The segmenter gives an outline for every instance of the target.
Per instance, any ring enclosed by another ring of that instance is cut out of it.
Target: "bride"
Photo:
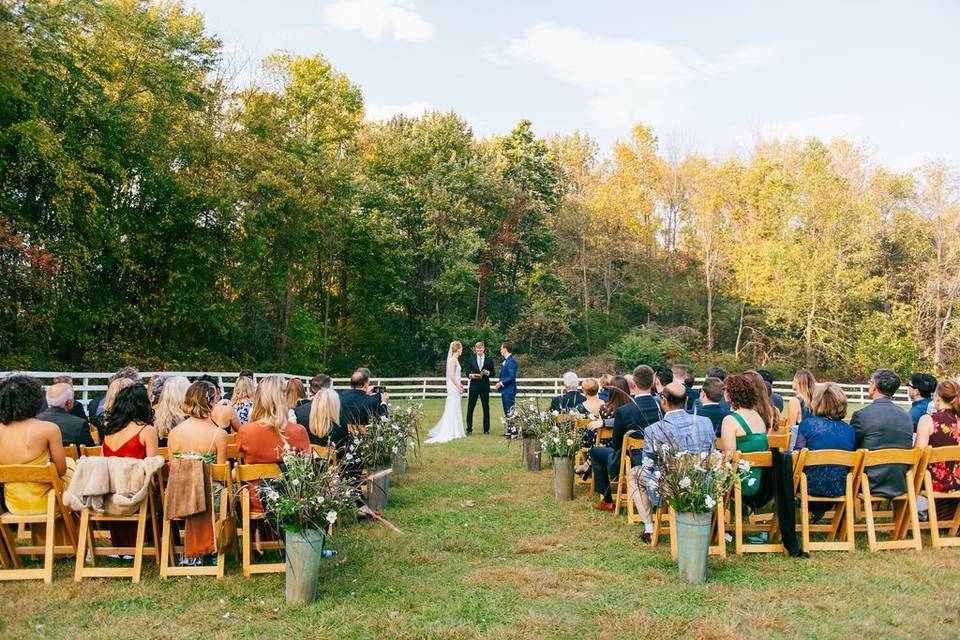
[[[447,394],[444,412],[439,422],[430,430],[426,443],[440,443],[464,437],[465,433],[461,411],[461,396],[465,390],[460,382],[461,378],[461,370],[459,359],[463,347],[459,341],[453,341],[450,345],[446,362],[446,384]]]

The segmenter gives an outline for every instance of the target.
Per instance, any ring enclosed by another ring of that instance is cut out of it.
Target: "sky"
[[[618,0],[570,1],[548,0],[184,0],[205,15],[207,27],[224,42],[224,60],[250,78],[263,57],[277,49],[303,55],[321,54],[362,88],[369,119],[382,119],[398,113],[418,114],[427,109],[458,112],[480,136],[507,132],[521,119],[530,119],[538,135],[586,131],[605,149],[641,122],[653,127],[665,152],[700,152],[714,157],[744,152],[757,140],[769,137],[843,137],[857,141],[878,160],[894,170],[906,170],[936,158],[960,167],[960,1],[714,1],[654,2]]]

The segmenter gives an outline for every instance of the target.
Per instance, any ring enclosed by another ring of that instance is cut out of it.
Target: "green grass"
[[[667,544],[651,549],[640,546],[637,527],[590,508],[591,498],[581,489],[574,503],[554,502],[550,467],[536,474],[521,469],[519,448],[496,436],[475,435],[462,441],[425,447],[422,458],[391,490],[391,503],[384,515],[406,532],[402,537],[372,522],[342,528],[333,543],[340,556],[324,562],[318,602],[307,607],[287,608],[283,601],[283,575],[267,575],[244,579],[232,559],[223,582],[208,578],[159,580],[152,564],[146,564],[143,583],[89,579],[78,585],[72,582],[72,564],[59,560],[54,584],[0,583],[0,635],[7,637],[183,637],[464,638],[691,638],[956,637],[960,631],[960,549],[847,554],[822,552],[805,561],[770,555],[710,560],[708,585],[693,588],[678,582]],[[437,419],[441,402],[427,402],[425,429]],[[499,411],[495,411],[493,431],[500,431]]]

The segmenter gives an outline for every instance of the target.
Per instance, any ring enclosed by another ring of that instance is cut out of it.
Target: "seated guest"
[[[707,369],[705,377],[713,377],[718,379],[722,383],[723,383],[728,373],[722,368],[718,366],[712,366]],[[724,397],[719,402],[721,409],[728,414],[730,412],[730,408]],[[700,414],[699,408],[701,405],[701,400],[699,397],[694,403],[694,413]]]
[[[661,367],[656,370],[655,377],[655,392],[658,396],[665,387],[673,382],[673,373],[671,369],[666,367]]]
[[[598,397],[599,389],[599,382],[595,379],[591,378],[583,381],[581,386],[585,399],[577,405],[577,410],[582,414],[586,416],[597,416],[600,410],[606,403]]]
[[[784,411],[784,400],[781,394],[775,393],[773,390],[774,377],[770,371],[764,369],[760,369],[756,371],[764,381],[773,406],[782,414]]]
[[[208,374],[199,376],[198,381],[204,381],[209,383],[215,388],[216,394],[216,399],[210,417],[214,424],[226,431],[232,431],[235,433],[241,425],[239,418],[234,409],[229,403],[222,400],[222,390],[218,379]]]
[[[796,425],[811,415],[812,396],[816,385],[816,380],[813,374],[808,370],[800,370],[795,375],[792,382],[792,387],[796,395],[792,398],[790,398],[787,407],[787,417],[786,427],[792,427]]]
[[[350,389],[344,391],[340,394],[341,406],[340,424],[347,426],[352,424],[359,425],[366,425],[376,416],[386,416],[389,398],[387,393],[374,394],[370,381],[370,372],[365,369],[359,369],[352,374],[350,381]]]
[[[163,447],[167,446],[167,437],[171,429],[187,418],[182,408],[187,388],[191,385],[189,381],[185,376],[173,376],[165,379],[160,391],[159,402],[156,409],[153,423],[156,428],[159,440],[159,446]]]
[[[760,416],[768,432],[774,432],[779,431],[781,414],[772,401],[770,393],[770,388],[760,374],[755,371],[748,371],[744,375],[753,385],[755,389],[756,405],[753,407]]]
[[[767,426],[755,408],[758,403],[758,389],[755,382],[746,374],[735,374],[727,377],[724,383],[724,393],[732,411],[721,423],[721,448],[724,454],[739,451],[746,453],[768,451]],[[742,484],[742,496],[749,497],[755,495],[760,487],[761,468],[750,469]]]
[[[67,409],[67,412],[89,423],[89,420],[83,403],[74,399],[71,407]],[[53,384],[67,384],[73,392],[74,387],[72,376],[68,375],[61,375],[53,378]]]
[[[133,367],[123,367],[108,379],[108,396],[109,394],[109,388],[117,379],[128,379],[134,383],[140,383],[142,382],[138,368]],[[106,408],[106,403],[107,399],[105,395],[96,405],[96,408],[90,412],[91,417],[100,416]]]
[[[911,407],[909,413],[914,425],[915,432],[922,416],[927,415],[932,395],[937,387],[937,379],[930,374],[922,373],[912,373],[908,380],[907,389],[909,398],[911,401]]]
[[[652,390],[654,383],[654,370],[647,365],[640,365],[634,369],[632,376],[635,382],[637,391],[633,398],[635,404],[640,413],[640,418],[637,422],[641,429],[660,420],[662,416],[661,404],[653,397]],[[639,464],[639,458],[636,463]]]
[[[336,447],[338,459],[342,459],[348,443],[348,434],[345,426],[339,424],[340,408],[340,399],[338,394],[330,387],[318,389],[310,404],[311,412],[308,418],[310,443],[325,446],[332,444]]]
[[[933,414],[921,416],[918,426],[915,446],[919,448],[953,446],[960,445],[960,385],[950,379],[937,385],[934,401],[935,410]],[[940,462],[929,465],[934,492],[951,492],[960,490],[960,466],[955,462]],[[956,505],[947,500],[942,500],[943,508],[938,504],[937,511],[941,521],[951,515]]]
[[[313,399],[320,390],[327,389],[332,387],[332,379],[328,376],[324,374],[319,374],[311,379],[309,383],[311,398],[297,406],[294,410],[296,421],[299,424],[309,426]]]
[[[558,412],[569,413],[587,398],[577,391],[580,384],[579,378],[575,372],[569,371],[563,374],[564,393],[553,398],[550,407],[551,412]]]
[[[103,428],[106,422],[106,417],[112,407],[119,392],[123,389],[136,384],[132,379],[123,377],[111,382],[101,404],[99,413],[95,415],[92,414],[92,421],[97,428],[102,442]]]
[[[302,380],[298,378],[292,378],[287,382],[286,389],[286,403],[289,409],[291,421],[297,421],[294,410],[298,407],[308,402],[306,388]]]
[[[49,387],[46,392],[47,408],[36,416],[38,420],[52,422],[58,426],[61,433],[62,443],[64,447],[75,445],[95,446],[87,421],[72,414],[71,409],[75,404],[73,396],[74,392],[71,385],[64,383],[58,383]]]
[[[871,377],[868,393],[873,402],[852,414],[851,423],[856,435],[856,448],[871,450],[891,448],[900,448],[909,449],[913,447],[913,423],[908,413],[893,403],[892,397],[900,387],[900,378],[892,369],[881,368],[875,371]],[[872,496],[888,498],[898,496],[906,492],[905,473],[905,465],[877,465],[866,470]]]
[[[190,385],[186,391],[182,407],[187,418],[171,430],[168,435],[168,445],[171,458],[196,458],[208,463],[224,464],[227,460],[227,433],[211,419],[219,394],[215,386],[208,381],[198,380]]]
[[[61,431],[55,422],[35,418],[43,403],[42,386],[36,378],[20,375],[13,375],[0,379],[0,464],[42,466],[52,462],[66,489],[72,476],[74,461],[66,458],[61,441]],[[46,513],[48,494],[52,488],[49,483],[25,482],[9,482],[2,485],[3,495],[7,510],[18,515],[30,515]]]
[[[853,451],[855,446],[855,434],[853,428],[844,421],[847,409],[847,399],[841,387],[837,383],[830,382],[816,385],[813,391],[810,406],[810,414],[799,423],[795,450],[806,448],[812,451],[828,449]],[[839,497],[845,495],[847,468],[840,465],[818,465],[805,469],[809,494],[821,497]],[[831,505],[827,503],[814,503],[809,507],[815,519],[819,519]]]
[[[610,374],[603,374],[600,379],[599,384],[600,389],[598,393],[598,398],[604,402],[608,402],[609,398],[609,392],[607,391],[607,387],[614,377]]]
[[[699,397],[699,390],[694,389],[694,380],[687,365],[679,364],[675,364],[671,366],[671,371],[673,375],[673,380],[682,383],[685,387],[688,400],[685,409],[688,411],[692,411],[694,404]]]
[[[724,398],[724,383],[717,377],[706,377],[700,391],[700,396],[691,413],[708,418],[714,426],[715,437],[719,438],[721,434],[721,427],[723,419],[730,413],[729,406],[721,402]]]
[[[713,425],[707,418],[688,414],[685,410],[688,398],[685,385],[677,381],[666,386],[661,394],[662,419],[646,427],[641,463],[632,468],[631,473],[630,492],[644,526],[644,531],[641,537],[645,543],[650,543],[654,525],[652,516],[654,507],[660,502],[654,480],[655,476],[650,471],[655,465],[659,455],[658,447],[667,444],[674,448],[678,447],[692,453],[711,452],[714,448],[715,437]],[[640,488],[640,480],[644,486]]]
[[[242,369],[238,375],[238,379],[235,383],[241,378],[246,378],[250,380],[250,382],[255,384],[255,376],[254,372],[250,369]],[[225,392],[223,398],[228,401],[232,400],[234,390],[229,390]],[[251,398],[253,393],[251,390]]]
[[[242,376],[236,379],[231,397],[228,404],[233,408],[238,418],[241,425],[248,423],[253,404],[253,400],[256,387],[252,377]]]

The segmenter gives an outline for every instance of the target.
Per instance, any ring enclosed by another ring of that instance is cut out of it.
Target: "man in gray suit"
[[[60,428],[63,446],[77,445],[94,446],[87,422],[70,413],[74,400],[74,391],[71,385],[64,383],[58,383],[49,387],[46,392],[47,408],[36,416],[38,420],[54,423]]]
[[[681,448],[692,453],[709,452],[713,450],[716,438],[712,422],[706,417],[688,414],[685,410],[687,399],[687,392],[683,382],[671,382],[663,387],[660,398],[664,414],[661,420],[647,426],[644,432],[643,463],[631,470],[630,492],[644,525],[644,531],[641,535],[642,541],[647,544],[651,542],[654,525],[652,517],[653,510],[661,501],[656,489],[653,472],[661,445],[668,444],[674,449]],[[644,488],[638,486],[641,481]]]
[[[900,378],[892,369],[877,369],[871,377],[868,393],[872,400],[871,404],[853,413],[851,423],[855,431],[857,449],[863,448],[869,450],[893,448],[909,449],[913,447],[913,424],[909,414],[892,402],[892,397],[900,387]],[[871,495],[879,497],[893,497],[901,495],[906,492],[905,475],[906,470],[905,465],[883,465],[867,469]]]

